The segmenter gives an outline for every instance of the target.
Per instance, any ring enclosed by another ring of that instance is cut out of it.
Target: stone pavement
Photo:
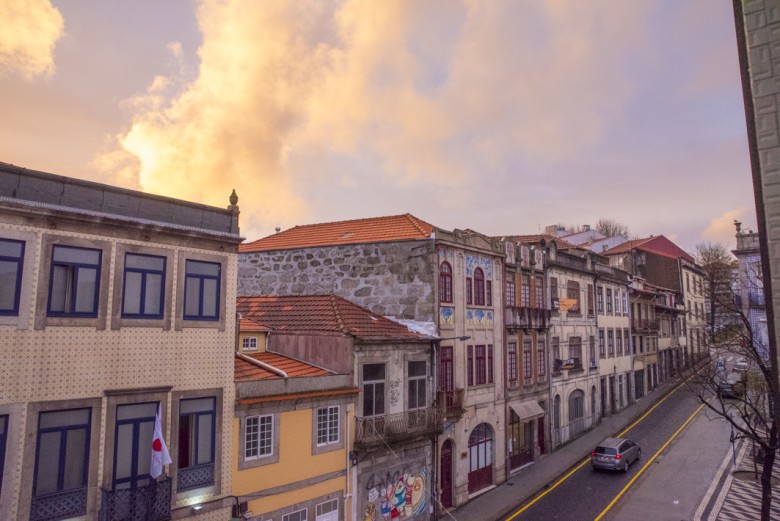
[[[761,491],[760,482],[749,479],[739,479],[738,476],[751,477],[754,470],[754,458],[750,441],[741,440],[737,443],[736,452],[736,458],[729,452],[720,467],[719,472],[702,501],[694,517],[694,521],[739,521],[760,519]],[[780,519],[780,502],[775,499],[771,507],[771,519]],[[772,496],[780,499],[780,479],[777,479],[772,489]],[[780,476],[780,458],[776,458],[773,476]],[[761,472],[760,464],[757,471]]]
[[[556,449],[553,453],[542,456],[535,463],[512,474],[507,481],[484,492],[458,508],[440,512],[439,519],[447,521],[497,521],[505,518],[513,512],[517,506],[529,500],[552,485],[569,470],[584,460],[596,445],[606,437],[615,435],[629,425],[680,384],[680,380],[673,379],[617,413],[602,419],[601,423],[579,437]]]

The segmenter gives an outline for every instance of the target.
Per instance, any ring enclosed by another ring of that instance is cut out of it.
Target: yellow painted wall
[[[239,334],[237,350],[241,352],[246,352],[247,354],[251,354],[266,351],[267,337],[267,333],[263,332],[240,332]],[[245,351],[242,349],[243,343],[243,339],[246,337],[257,337],[257,350]]]

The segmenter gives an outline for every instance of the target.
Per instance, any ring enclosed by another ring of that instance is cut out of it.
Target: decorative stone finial
[[[234,188],[229,198],[229,201],[232,206],[236,206],[238,201],[238,197]]]
[[[736,220],[733,221],[735,222],[733,222],[735,226],[737,234],[741,233],[741,227],[742,223],[740,221]]]

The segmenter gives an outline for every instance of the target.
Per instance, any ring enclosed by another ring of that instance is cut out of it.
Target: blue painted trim
[[[219,321],[220,312],[221,276],[222,267],[220,263],[203,261],[191,259],[186,259],[185,264],[184,299],[182,308],[183,320]],[[204,284],[206,280],[216,280],[216,296],[215,294],[216,307],[214,316],[204,315],[203,306]],[[194,315],[190,315],[186,314],[187,302],[187,281],[195,278],[198,282],[198,313]],[[187,271],[189,263],[193,263],[208,264],[217,266],[219,270],[219,274],[215,276],[191,273]]]
[[[56,471],[57,473],[57,492],[63,491],[64,483],[65,462],[68,432],[79,430],[86,430],[84,453],[84,467],[81,486],[72,488],[82,488],[87,486],[89,467],[89,461],[91,430],[91,422],[92,408],[75,408],[73,409],[66,409],[45,411],[41,411],[38,416],[38,426],[36,444],[35,467],[33,479],[33,491],[32,496],[37,498],[37,478],[39,470],[39,461],[41,434],[56,432],[61,432],[59,454]],[[64,412],[70,410],[86,410],[88,413],[88,419],[86,424],[72,425],[64,427],[41,428],[41,418],[48,413]]]
[[[0,261],[13,262],[17,262],[17,273],[15,287],[15,291],[12,308],[10,309],[0,309],[0,316],[18,316],[20,299],[24,257],[26,244],[25,241],[6,239],[0,239],[5,242],[17,243],[21,245],[21,251],[19,257],[4,256],[0,255]]]
[[[150,473],[138,474],[138,455],[140,440],[140,426],[144,423],[152,423],[153,426],[155,421],[155,415],[121,420],[115,420],[114,439],[113,471],[112,480],[112,489],[116,490],[118,484],[130,483],[130,489],[138,488],[138,482],[145,479],[151,481]],[[117,479],[116,475],[117,465],[118,434],[120,425],[133,425],[132,441],[131,470],[130,477]],[[117,405],[115,414],[117,414],[121,406],[133,406],[149,404],[155,404],[159,408],[159,401],[154,402],[139,402]],[[152,440],[146,440],[150,444]]]
[[[123,278],[123,286],[121,308],[121,314],[122,318],[133,319],[163,319],[165,312],[164,301],[166,282],[167,257],[133,253],[126,253],[125,258],[125,266]],[[124,301],[127,283],[127,273],[141,273],[140,309],[140,313],[124,313]],[[159,302],[160,313],[155,314],[145,313],[144,307],[146,302],[146,296],[147,284],[146,280],[147,274],[154,274],[161,275],[161,284]],[[163,261],[162,270],[158,270],[137,268],[127,268],[127,258],[129,255],[159,259]]]
[[[87,248],[65,245],[53,245],[52,250],[52,263],[50,269],[47,309],[47,316],[60,317],[74,317],[93,318],[97,317],[101,277],[102,255],[103,251],[101,249]],[[65,303],[67,309],[63,312],[51,311],[53,278],[55,266],[62,266],[68,268],[73,269],[72,278],[70,301]],[[93,298],[93,311],[80,313],[73,311],[76,307],[78,282],[79,272],[83,269],[94,269],[96,273],[95,276],[95,288]],[[55,262],[54,259],[55,250],[60,247],[88,251],[94,251],[98,252],[98,264],[91,264],[59,261]]]

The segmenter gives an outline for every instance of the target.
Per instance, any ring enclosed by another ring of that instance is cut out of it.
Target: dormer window
[[[243,337],[242,344],[242,351],[257,351],[258,347],[257,346],[257,337],[253,336]]]

